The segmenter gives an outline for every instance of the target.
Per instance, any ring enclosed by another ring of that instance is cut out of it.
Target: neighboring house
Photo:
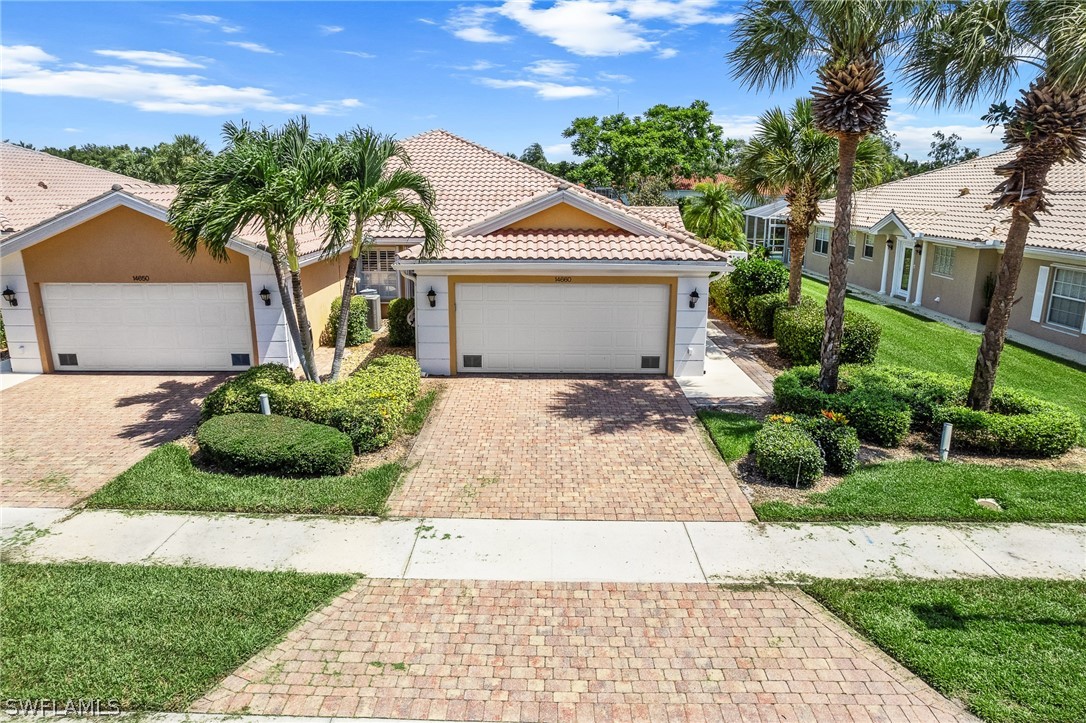
[[[360,263],[359,287],[376,287],[384,300],[416,294],[420,361],[427,373],[448,374],[466,369],[455,350],[472,355],[468,368],[489,371],[582,371],[701,374],[709,277],[724,270],[723,256],[685,232],[677,208],[632,209],[445,132],[434,131],[403,141],[415,168],[431,179],[437,193],[436,218],[448,237],[447,251],[435,260],[417,259],[418,232],[406,227],[375,232],[375,247]],[[14,371],[138,371],[235,370],[266,361],[297,365],[271,265],[259,232],[242,234],[229,244],[229,263],[217,263],[202,251],[190,262],[177,255],[165,217],[176,189],[133,179],[4,143],[0,147],[0,287],[11,290],[12,301],[0,301]],[[320,234],[311,228],[298,229],[307,312],[318,336],[333,299],[341,293],[346,257],[322,258]],[[435,288],[435,306],[431,308],[426,293]],[[450,306],[448,297],[459,291],[459,304]],[[398,271],[396,253],[407,250]]]
[[[987,209],[993,198],[990,193],[1000,180],[993,170],[1012,159],[1015,151],[1005,151],[856,192],[854,203],[852,242],[849,247],[848,283],[964,321],[983,323],[987,315],[986,287],[997,274],[1009,223],[1010,211]],[[1070,163],[1054,167],[1048,177],[1049,213],[1039,215],[1040,225],[1031,228],[1010,324],[1011,331],[1024,343],[1037,339],[1081,353],[1086,352],[1086,163]],[[824,276],[828,273],[828,249],[833,220],[834,200],[820,201],[820,215],[809,238],[803,267],[812,274]],[[786,206],[763,215],[764,225],[783,221],[789,211]]]
[[[787,223],[788,203],[781,198],[745,211],[745,235],[749,249],[762,247],[767,249],[769,257],[779,260],[787,264],[790,256],[788,244]]]
[[[695,189],[697,185],[703,183],[725,183],[735,187],[737,181],[732,177],[721,173],[711,177],[700,177],[677,178],[673,179],[671,190],[664,192],[665,197],[677,200],[703,195]],[[749,194],[741,196],[737,199],[739,203],[745,210],[758,205],[759,201],[755,196]]]

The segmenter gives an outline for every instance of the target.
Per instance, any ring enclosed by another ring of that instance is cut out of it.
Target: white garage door
[[[547,284],[493,284],[457,284],[455,288],[457,370],[461,372],[617,373],[665,373],[667,369],[669,285],[551,283]]]
[[[249,367],[252,350],[252,336],[246,284],[240,283],[180,283],[76,284],[43,284],[41,288],[54,366],[59,371],[99,370],[150,371],[194,371],[231,370]]]

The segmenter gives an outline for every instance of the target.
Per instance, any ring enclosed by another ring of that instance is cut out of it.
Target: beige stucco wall
[[[229,262],[217,262],[201,249],[190,262],[183,257],[171,246],[172,232],[167,224],[137,211],[122,207],[114,209],[25,249],[22,252],[44,371],[53,371],[40,288],[41,283],[158,283],[201,283],[244,282],[249,287],[250,281],[248,258],[228,249]],[[250,292],[250,319],[253,315]]]
[[[342,295],[345,276],[350,256],[345,253],[333,259],[318,261],[302,268],[301,273],[302,284],[306,299],[305,306],[313,332],[314,340],[319,343],[327,322],[333,299]]]
[[[874,235],[874,256],[869,259],[863,257],[862,239],[858,239],[855,259],[847,263],[847,282],[877,292],[881,289],[883,256],[886,254],[885,235]],[[814,236],[813,231],[808,238],[804,260],[804,269],[817,275],[828,276],[829,256],[814,253]],[[892,269],[887,273],[892,273]]]
[[[619,230],[619,227],[595,216],[565,203],[560,203],[514,222],[505,227],[509,229],[591,230]]]
[[[924,243],[921,260],[926,274],[922,305],[937,312],[972,322],[980,311],[974,311],[976,276],[980,250],[954,246],[954,260],[952,276],[940,276],[933,273],[936,243]]]
[[[1054,262],[1026,257],[1020,274],[1016,297],[1021,299],[1012,309],[1010,329],[1078,351],[1086,353],[1086,335],[1073,333],[1067,330],[1044,324],[1044,320],[1047,316],[1048,299],[1046,298],[1041,322],[1034,322],[1030,319],[1038,277],[1038,271],[1041,266],[1052,266]],[[1079,268],[1086,271],[1086,263],[1075,263],[1060,261],[1056,265]],[[1048,282],[1050,289],[1052,281],[1052,273],[1050,270]]]

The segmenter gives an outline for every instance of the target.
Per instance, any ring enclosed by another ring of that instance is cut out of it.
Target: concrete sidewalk
[[[88,560],[132,564],[160,564],[356,573],[378,578],[449,579],[575,582],[797,582],[812,578],[925,578],[1010,577],[1061,579],[1086,579],[1086,525],[864,524],[793,524],[552,521],[448,519],[379,521],[369,518],[156,513],[85,510],[2,509],[3,552],[6,560],[39,562]]]

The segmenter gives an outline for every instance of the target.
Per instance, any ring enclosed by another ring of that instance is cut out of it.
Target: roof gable
[[[579,230],[614,231],[621,230],[619,226],[602,218],[598,215],[583,210],[563,201],[554,205],[508,223],[502,230],[530,229],[545,230]]]

